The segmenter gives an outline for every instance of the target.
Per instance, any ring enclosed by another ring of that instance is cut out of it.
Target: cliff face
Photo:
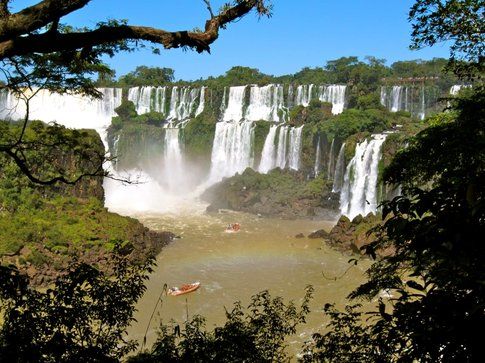
[[[174,236],[169,232],[155,232],[149,230],[136,220],[108,212],[104,205],[103,177],[87,177],[72,185],[57,183],[51,186],[41,186],[31,183],[8,158],[0,155],[0,260],[2,264],[14,264],[27,273],[35,284],[48,284],[71,263],[73,258],[88,263],[108,272],[112,269],[111,258],[113,252],[117,250],[135,264],[159,252],[163,246],[170,242]],[[31,150],[29,155],[34,171],[45,176],[61,174],[72,177],[81,170],[94,165],[95,169],[101,167],[102,159],[96,159],[94,155],[104,155],[104,147],[98,135],[93,130],[86,133],[77,131],[63,130],[70,137],[82,137],[82,155],[81,159],[77,147],[59,150],[46,156],[36,149]],[[49,132],[49,128],[44,126],[43,132]],[[29,129],[30,137],[36,131]]]

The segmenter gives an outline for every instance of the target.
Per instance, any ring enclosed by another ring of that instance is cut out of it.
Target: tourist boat
[[[232,223],[234,224],[229,224],[225,231],[227,233],[234,233],[239,231],[240,229],[240,224],[238,223]]]
[[[180,287],[172,287],[168,289],[167,294],[171,296],[177,296],[185,294],[192,292],[196,290],[200,287],[200,282],[195,282],[193,283],[181,285]]]

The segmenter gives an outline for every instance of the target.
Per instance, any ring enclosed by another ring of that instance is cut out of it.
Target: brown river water
[[[298,239],[294,236],[299,233],[306,235],[315,230],[322,228],[329,231],[334,223],[329,221],[268,219],[236,212],[226,212],[215,215],[197,214],[190,215],[148,214],[133,215],[152,230],[169,230],[180,236],[162,251],[157,258],[157,264],[147,283],[147,291],[137,305],[136,320],[128,331],[129,337],[142,342],[152,314],[165,284],[171,287],[200,280],[201,286],[196,292],[176,297],[163,295],[148,329],[147,340],[148,348],[155,340],[160,322],[167,323],[172,319],[182,324],[189,315],[199,314],[205,316],[208,329],[225,322],[224,307],[229,310],[235,301],[241,301],[244,307],[249,304],[251,295],[263,290],[269,290],[272,296],[282,296],[286,301],[293,300],[297,303],[303,298],[305,285],[312,284],[315,290],[310,306],[311,310],[305,325],[300,327],[297,335],[288,339],[289,351],[297,353],[305,341],[327,321],[322,311],[324,303],[335,303],[339,306],[344,306],[346,296],[364,280],[363,273],[370,263],[364,260],[349,269],[349,260],[352,256],[342,254],[328,247],[320,240],[304,238]],[[239,233],[225,233],[225,226],[235,222],[242,224]]]

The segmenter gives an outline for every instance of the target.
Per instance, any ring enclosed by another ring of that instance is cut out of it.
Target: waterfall
[[[286,114],[286,109],[284,105],[283,86],[271,84],[262,87],[255,85],[250,87],[250,100],[244,118],[249,121],[256,121],[260,120],[271,121],[284,121],[284,117],[280,117],[279,113]]]
[[[317,141],[317,145],[316,149],[315,158],[314,173],[315,177],[317,177],[320,171],[321,156],[320,141],[320,136],[319,136]]]
[[[401,86],[393,86],[392,88],[392,92],[391,101],[392,99],[391,107],[391,111],[394,112],[401,110],[401,96],[403,87]]]
[[[166,113],[166,87],[142,86],[144,87],[133,87],[128,90],[128,94],[127,99],[133,102],[135,106],[138,115],[145,114],[153,111],[161,113],[165,115]]]
[[[46,90],[42,90],[34,89],[33,92],[37,92],[29,102],[30,114],[30,120],[38,120],[46,122],[55,122],[66,127],[76,129],[95,129],[101,136],[103,142],[107,147],[106,130],[111,123],[112,117],[116,116],[114,109],[120,106],[122,97],[121,89],[117,88],[99,88],[102,95],[102,99],[93,99],[93,98],[76,94],[62,94],[52,93]],[[24,102],[9,92],[3,91],[0,100],[0,118],[4,119],[17,120],[25,118],[26,106]]]
[[[387,102],[387,91],[386,87],[382,86],[381,85],[380,98],[380,102],[382,106],[388,107]]]
[[[152,107],[151,100],[152,91],[155,87],[147,86],[142,87],[133,87],[128,90],[128,95],[127,99],[133,102],[135,106],[137,114],[141,115],[150,112]]]
[[[301,105],[307,108],[312,98],[312,92],[314,87],[313,83],[309,85],[301,85],[297,87],[296,98],[294,104],[297,105]]]
[[[335,151],[334,152],[335,146],[335,140],[333,137],[331,144],[329,152],[327,167],[327,177],[328,179],[332,179],[333,178],[334,168],[334,161],[335,155],[334,157]]]
[[[408,110],[408,99],[407,101],[408,93],[408,87],[399,86],[395,86],[389,87],[382,86],[381,89],[381,97],[380,95],[381,104],[387,108],[390,112],[396,112],[404,109]],[[405,99],[403,99],[403,93],[405,96]],[[405,92],[403,92],[403,88]]]
[[[288,108],[292,108],[294,105],[294,91],[293,86],[291,83],[288,88],[287,102],[287,106]]]
[[[227,101],[227,105],[223,117],[223,121],[241,121],[243,118],[244,112],[243,114],[246,86],[238,86],[229,88],[229,93]]]
[[[168,119],[175,120],[184,120],[188,119],[193,116],[196,101],[199,97],[200,89],[195,88],[185,87],[180,88],[175,85],[172,89],[170,105],[170,109]]]
[[[378,165],[381,155],[381,148],[387,136],[386,134],[373,135],[370,141],[366,140],[357,144],[354,156],[349,163],[346,169],[344,177],[344,182],[340,196],[340,206],[341,214],[345,215],[352,219],[356,216],[360,214],[364,216],[370,213],[375,213],[377,209],[377,192],[376,192],[378,173]]]
[[[419,85],[381,86],[381,91],[380,100],[382,105],[392,112],[405,111],[420,119],[424,119],[429,109],[434,107],[437,103],[440,96],[441,96],[441,92],[437,86],[427,85]],[[456,92],[456,88],[451,87],[450,92]]]
[[[167,99],[167,87],[162,87],[144,86],[142,87],[133,87],[129,89],[127,99],[135,104],[136,111],[139,115],[151,112],[158,112],[165,116],[171,120],[185,120],[197,115],[203,111],[204,107],[204,99],[205,87],[197,88],[183,87],[181,88],[177,86],[172,87],[168,114],[166,109]],[[197,110],[195,110],[196,100],[200,100]]]
[[[275,168],[277,160],[276,159],[276,146],[275,148],[276,132],[279,126],[275,125],[272,125],[265,140],[264,146],[263,147],[261,159],[259,167],[259,173],[266,173],[274,168]]]
[[[161,180],[165,187],[166,191],[173,193],[183,191],[186,179],[187,181],[184,165],[183,156],[179,140],[180,129],[170,123],[165,129],[164,146],[163,170]]]
[[[420,120],[424,120],[426,113],[425,93],[425,91],[424,86],[422,86],[421,89],[421,110],[418,116]]]
[[[345,171],[345,143],[343,143],[340,149],[337,159],[336,167],[335,167],[333,184],[332,193],[336,193],[340,192],[343,183],[343,179]]]
[[[204,110],[205,104],[205,91],[207,87],[203,86],[202,88],[201,86],[200,92],[199,105],[196,111],[195,116],[196,117],[201,114]]]
[[[453,96],[457,95],[462,88],[462,85],[453,85],[450,89],[449,94]]]
[[[252,122],[243,121],[231,122],[221,121],[216,124],[215,137],[214,137],[211,160],[211,169],[209,179],[210,184],[220,181],[224,177],[228,177],[242,172],[248,167],[252,167],[254,159],[253,154],[254,126]]]
[[[286,167],[287,159],[287,143],[289,126],[280,126],[278,139],[278,143],[276,161],[276,167],[283,169]]]
[[[339,114],[343,112],[345,104],[345,96],[347,85],[329,85],[325,86],[319,86],[319,100],[323,102],[328,102],[332,103],[332,114]]]
[[[299,170],[300,165],[300,161],[302,141],[302,134],[303,126],[298,127],[294,127],[290,129],[289,136],[290,140],[289,155],[289,168],[295,170]]]

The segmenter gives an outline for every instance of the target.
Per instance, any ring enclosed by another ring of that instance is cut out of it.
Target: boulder
[[[321,238],[325,239],[329,237],[329,233],[322,229],[315,231],[309,234],[308,237],[308,238],[312,239],[316,239]]]
[[[297,233],[299,234],[295,235],[295,239],[296,238],[300,239],[305,237],[303,233]]]

